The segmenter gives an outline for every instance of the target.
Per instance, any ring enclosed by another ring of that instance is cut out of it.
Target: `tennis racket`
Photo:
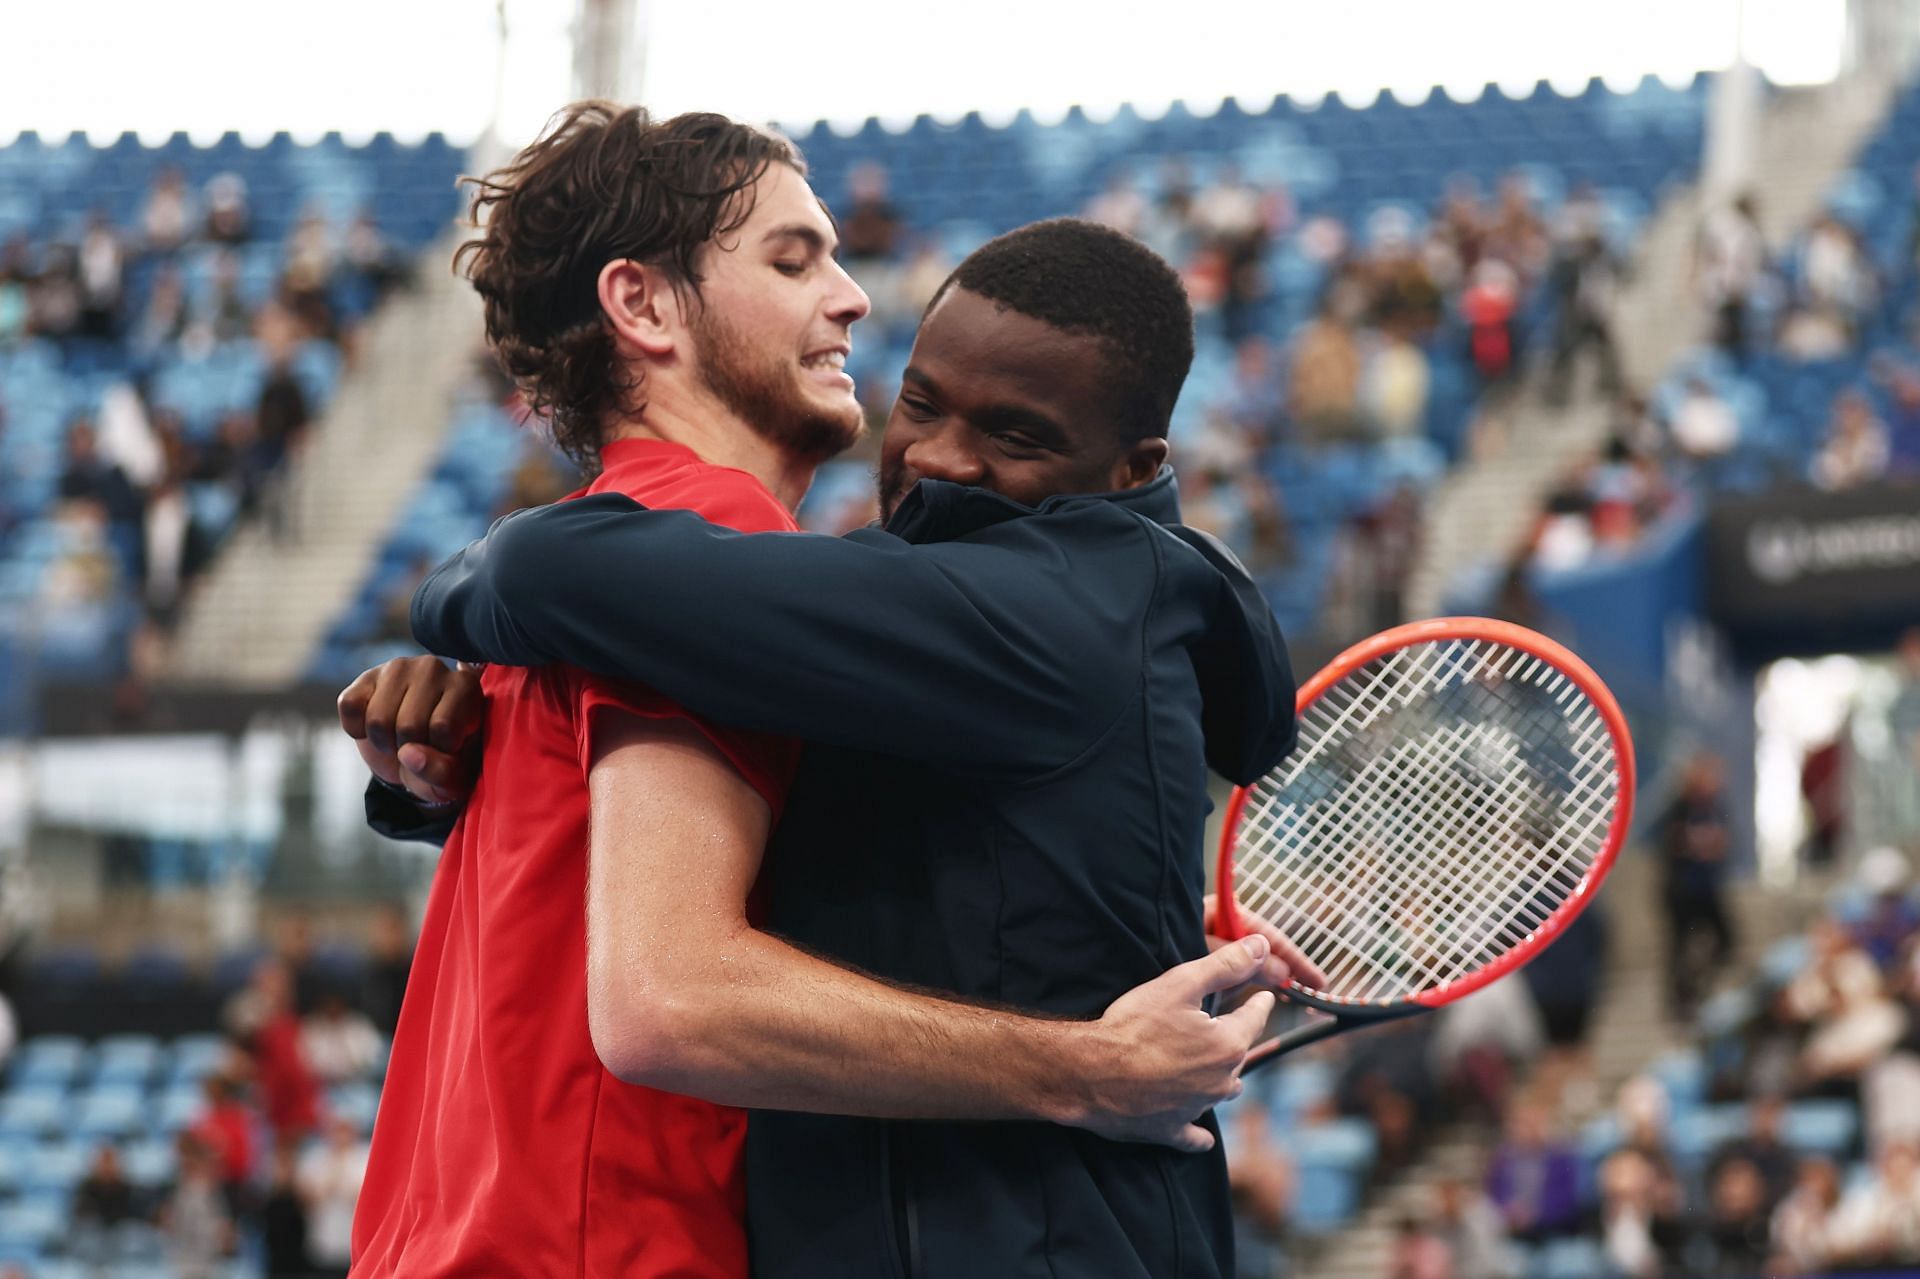
[[[1299,745],[1282,765],[1253,785],[1236,789],[1226,815],[1219,859],[1219,929],[1230,939],[1246,934],[1243,912],[1254,912],[1286,933],[1326,976],[1322,985],[1287,984],[1281,997],[1320,1014],[1254,1049],[1247,1070],[1335,1034],[1443,1007],[1526,964],[1584,909],[1616,860],[1630,821],[1635,779],[1631,741],[1618,704],[1593,671],[1562,645],[1519,626],[1482,618],[1448,618],[1399,626],[1349,648],[1298,691]]]

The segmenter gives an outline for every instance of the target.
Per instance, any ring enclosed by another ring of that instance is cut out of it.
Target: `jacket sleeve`
[[[409,796],[375,778],[370,777],[364,799],[367,822],[372,830],[390,839],[444,844],[457,820],[460,810],[457,806],[428,807],[418,804]]]
[[[713,525],[686,511],[648,511],[622,495],[603,494],[509,516],[430,576],[413,600],[415,637],[432,652],[472,660],[525,666],[562,661],[611,677],[638,680],[715,722],[1004,778],[1036,777],[1071,762],[1104,733],[1140,692],[1139,603],[1153,588],[1149,581],[1118,590],[1076,580],[1063,555],[1051,557],[973,541],[914,546],[876,529],[842,538],[782,533],[742,534]]]

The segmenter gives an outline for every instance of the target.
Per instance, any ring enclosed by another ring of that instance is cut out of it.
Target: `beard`
[[[890,462],[883,452],[882,458],[874,473],[879,512],[882,525],[888,522],[918,478],[908,475],[904,462]]]
[[[858,440],[864,429],[861,411],[850,396],[840,409],[827,409],[811,402],[800,384],[796,364],[755,350],[731,325],[710,308],[700,308],[691,327],[703,382],[727,409],[743,420],[754,432],[793,455],[810,460],[824,460],[839,454]]]

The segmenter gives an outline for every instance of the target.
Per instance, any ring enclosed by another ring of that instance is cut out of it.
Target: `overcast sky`
[[[1231,94],[1262,104],[1276,92],[1368,99],[1384,88],[1422,95],[1436,83],[1471,93],[1488,81],[1523,85],[1545,77],[1574,87],[1596,74],[1626,85],[1649,72],[1675,79],[1726,65],[1735,52],[1738,0],[1633,0],[1580,4],[1559,0],[1185,0],[1171,5],[1134,0],[850,0],[811,6],[780,0],[653,0],[644,86],[647,104],[668,112],[697,107],[788,125],[980,111],[1006,118],[1023,106],[1053,117],[1077,102],[1100,111],[1128,100],[1151,109],[1175,98],[1206,102]],[[465,142],[484,130],[495,113],[497,35],[494,0],[0,0],[0,141],[26,128],[60,136],[76,129],[107,138],[127,128],[158,137],[179,128],[209,138],[231,128],[260,138],[284,128],[306,137],[335,128],[357,138],[384,129],[409,137],[439,129]],[[506,139],[521,143],[569,96],[571,0],[507,0],[509,39],[498,117]],[[1778,81],[1819,81],[1835,73],[1843,36],[1845,0],[1746,0],[1747,55]]]

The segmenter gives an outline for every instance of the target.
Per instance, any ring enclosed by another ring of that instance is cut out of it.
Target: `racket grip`
[[[1355,1029],[1367,1023],[1345,1021],[1337,1016],[1326,1016],[1313,1019],[1255,1047],[1250,1052],[1242,1069],[1242,1076],[1273,1063],[1285,1055],[1348,1029]]]

